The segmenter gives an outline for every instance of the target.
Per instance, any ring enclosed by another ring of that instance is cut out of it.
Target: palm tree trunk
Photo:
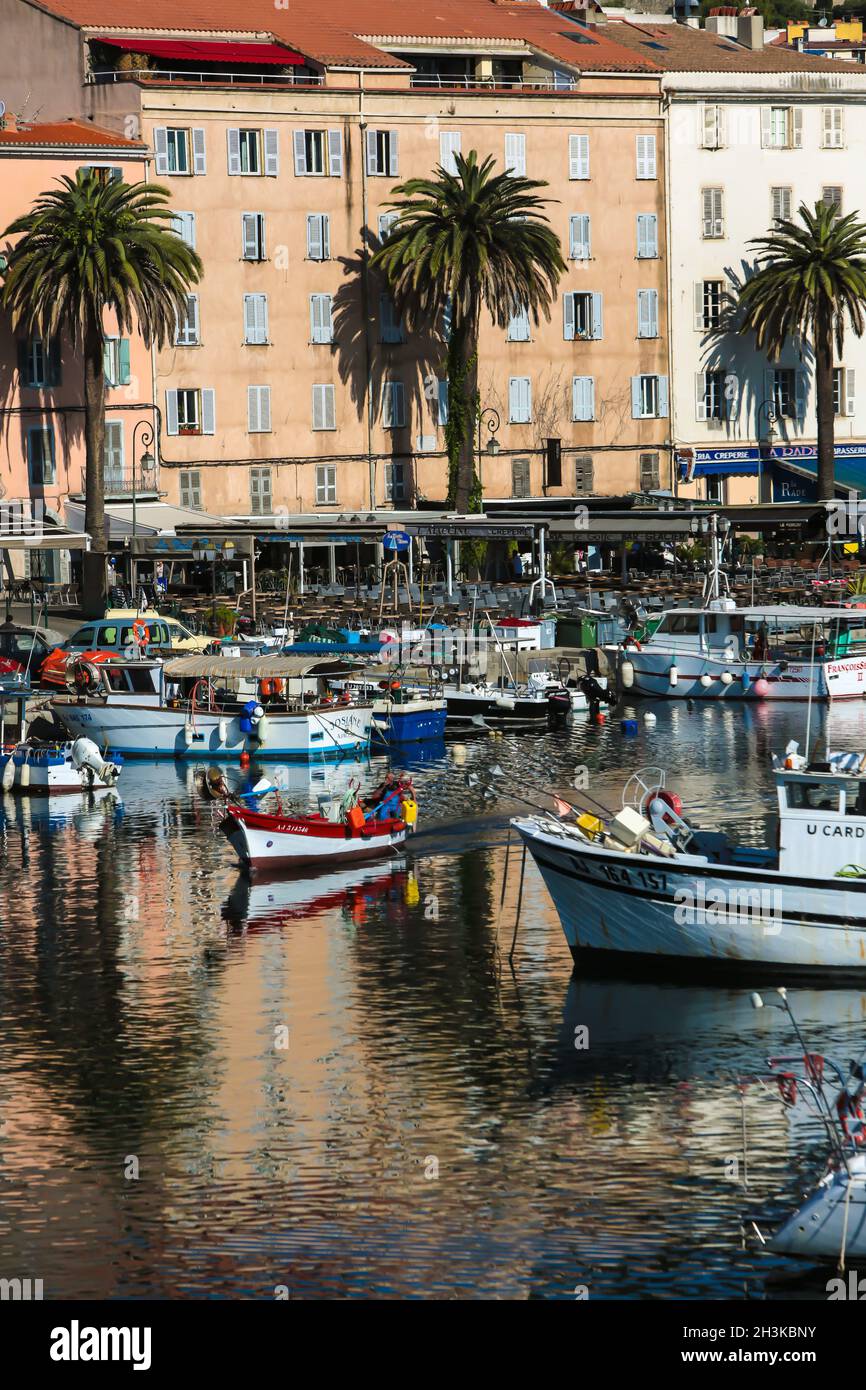
[[[462,514],[479,507],[475,466],[475,430],[477,383],[477,344],[478,312],[476,308],[462,323],[453,325],[448,351],[448,422],[446,436],[449,458],[449,505]]]
[[[91,550],[83,554],[82,606],[87,617],[99,617],[104,613],[107,600],[107,555],[104,479],[105,406],[104,351],[103,336],[100,325],[92,324],[84,335],[84,413],[86,478],[85,485],[85,529],[91,539]]]
[[[835,492],[833,372],[833,333],[829,310],[825,307],[819,310],[816,337],[817,438],[818,494],[819,500],[833,499]]]

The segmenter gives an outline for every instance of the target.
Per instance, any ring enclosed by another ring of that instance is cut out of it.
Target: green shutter
[[[130,369],[130,340],[127,338],[121,338],[119,342],[119,380],[118,384],[128,384],[131,376]]]

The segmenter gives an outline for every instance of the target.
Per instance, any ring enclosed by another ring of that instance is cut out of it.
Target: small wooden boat
[[[229,801],[221,828],[245,865],[253,869],[314,864],[331,867],[335,860],[363,860],[389,853],[403,844],[410,829],[414,828],[418,816],[411,780],[390,780],[365,801],[346,806],[345,799],[334,798],[324,802],[318,813],[297,815],[280,810],[274,813],[252,809],[235,801]]]

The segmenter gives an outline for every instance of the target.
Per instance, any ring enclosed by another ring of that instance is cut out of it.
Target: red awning
[[[233,64],[256,66],[279,66],[302,65],[306,61],[301,54],[275,43],[245,43],[154,40],[139,38],[119,38],[100,36],[93,41],[128,52],[147,54],[157,58],[228,65]]]

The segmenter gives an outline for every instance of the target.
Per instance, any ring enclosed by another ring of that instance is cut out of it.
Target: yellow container
[[[407,826],[415,826],[417,819],[417,803],[413,800],[407,800],[402,801],[403,819]]]
[[[603,832],[603,824],[600,818],[589,813],[584,813],[578,817],[576,823],[583,833],[591,839],[597,838]]]

